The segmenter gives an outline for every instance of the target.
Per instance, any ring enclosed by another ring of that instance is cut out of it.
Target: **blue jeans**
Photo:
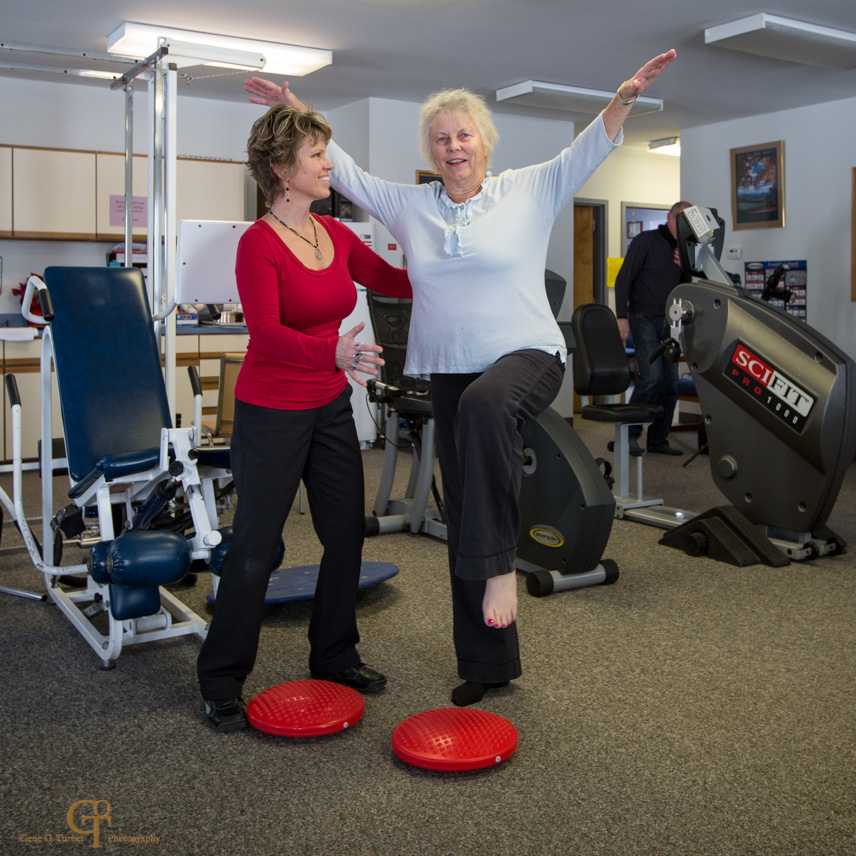
[[[649,355],[659,346],[660,342],[670,336],[670,325],[664,315],[629,314],[628,319],[633,338],[638,376],[630,401],[634,403],[649,403],[662,405],[664,417],[652,423],[648,429],[646,448],[650,449],[667,444],[677,399],[678,364],[667,362],[661,355],[653,364],[648,362]],[[641,434],[641,426],[632,426],[629,431],[629,437],[638,439]]]

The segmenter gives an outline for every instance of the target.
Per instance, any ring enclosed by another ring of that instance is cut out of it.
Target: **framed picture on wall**
[[[731,172],[732,230],[765,228],[783,228],[785,223],[784,166],[783,141],[730,149]]]
[[[624,256],[632,241],[637,235],[644,231],[656,229],[661,225],[666,224],[670,205],[663,205],[655,203],[638,203],[621,201],[621,220],[625,230],[625,239],[622,243],[622,256]]]
[[[442,179],[439,173],[423,170],[417,170],[415,174],[415,184],[429,184],[435,181],[442,183]]]

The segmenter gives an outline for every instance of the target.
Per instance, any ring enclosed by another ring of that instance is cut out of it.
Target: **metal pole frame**
[[[125,202],[125,222],[126,266],[132,265],[133,198],[133,80],[151,68],[152,74],[149,89],[148,200],[148,228],[147,241],[148,275],[147,285],[157,336],[163,335],[164,349],[164,374],[167,397],[173,422],[175,418],[175,391],[176,337],[175,316],[170,310],[175,293],[177,220],[176,213],[176,162],[177,64],[169,61],[167,45],[160,45],[157,51],[113,84],[112,88],[124,87],[126,91]]]

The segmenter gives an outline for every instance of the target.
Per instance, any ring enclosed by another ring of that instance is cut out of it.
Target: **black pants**
[[[355,613],[364,531],[364,487],[362,461],[350,403],[351,389],[349,384],[337,399],[326,406],[309,410],[274,410],[237,401],[231,449],[232,468],[238,497],[233,523],[233,542],[225,559],[210,628],[198,657],[198,674],[203,698],[211,700],[240,697],[245,680],[254,667],[265,605],[265,597],[282,531],[302,478],[306,486],[313,524],[323,549],[309,629],[310,668],[330,675],[358,664],[356,645],[359,640]]]
[[[520,525],[519,496],[522,473],[522,430],[526,420],[537,416],[552,403],[561,386],[564,369],[557,357],[537,350],[522,350],[503,357],[485,372],[477,374],[431,374],[431,396],[448,529],[448,544],[453,602],[454,640],[460,678],[481,683],[498,683],[518,677],[521,672],[516,624],[501,628],[488,627],[484,622],[482,606],[487,578],[513,572]]]

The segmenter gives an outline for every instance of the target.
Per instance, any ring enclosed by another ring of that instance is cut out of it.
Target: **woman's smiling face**
[[[475,124],[469,117],[454,113],[440,115],[431,128],[431,149],[434,162],[446,186],[463,190],[473,189],[480,186],[485,177],[486,153],[481,136]]]

